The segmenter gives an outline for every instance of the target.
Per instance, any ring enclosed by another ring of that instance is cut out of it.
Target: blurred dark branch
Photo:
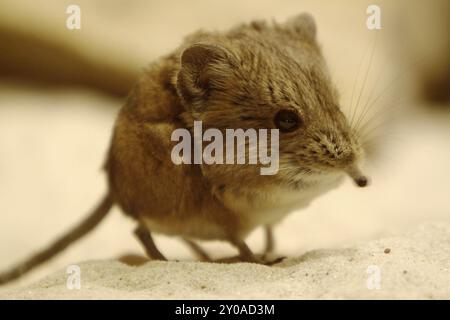
[[[99,61],[91,60],[72,49],[49,39],[39,38],[31,34],[27,34],[5,28],[0,28],[0,79],[5,78],[54,86],[84,86],[102,91],[108,94],[118,96],[125,96],[128,92],[137,76],[137,72]]]

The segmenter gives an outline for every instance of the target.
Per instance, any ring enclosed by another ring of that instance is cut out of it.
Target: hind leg
[[[136,228],[134,232],[136,236],[144,248],[149,258],[155,260],[167,260],[164,256],[157,248],[154,242],[150,232],[147,227],[140,223],[139,224],[137,228]]]
[[[247,262],[257,263],[264,264],[264,261],[255,255],[254,254],[248,246],[243,240],[235,239],[230,239],[230,243],[238,249],[239,253],[239,255],[242,261]]]
[[[203,248],[198,245],[198,244],[191,240],[186,238],[183,238],[183,240],[188,246],[191,250],[201,261],[209,262],[213,261],[212,260]]]
[[[274,239],[272,226],[268,225],[264,227],[266,243],[265,242],[265,247],[263,253],[265,254],[269,254],[273,252],[274,251],[275,243]]]

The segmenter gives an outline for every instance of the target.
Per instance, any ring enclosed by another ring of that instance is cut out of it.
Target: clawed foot
[[[272,254],[264,254],[260,255],[253,255],[250,257],[246,257],[242,258],[242,262],[247,262],[261,264],[265,265],[270,266],[277,264],[283,261],[287,257],[283,256],[276,256]]]
[[[263,257],[263,261],[267,262],[265,264],[270,266],[273,265],[283,262],[287,257],[285,256],[276,256],[272,254],[268,255],[269,254],[265,254]]]
[[[246,262],[262,264],[271,266],[280,262],[286,258],[284,257],[279,257],[273,258],[271,253],[267,253],[260,255],[255,255],[250,249],[244,241],[239,239],[231,239],[230,242],[239,250],[239,254],[242,262]]]
[[[240,253],[239,256],[235,257],[213,260],[206,252],[203,248],[193,241],[188,239],[184,238],[184,241],[197,257],[202,261],[206,262],[227,263],[245,262],[254,263],[270,266],[277,264],[283,261],[286,257],[283,256],[281,257],[268,252],[264,252],[263,254],[255,255],[245,243],[244,241],[240,240],[236,240],[232,241],[232,244],[237,247]]]

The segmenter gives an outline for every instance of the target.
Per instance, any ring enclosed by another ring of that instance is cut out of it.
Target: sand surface
[[[81,289],[68,289],[67,282],[68,276],[65,269],[61,270],[30,286],[1,293],[0,298],[15,299],[358,299],[362,298],[379,299],[450,299],[450,224],[438,223],[428,223],[400,236],[392,236],[346,248],[324,250],[315,250],[301,256],[287,259],[283,262],[273,267],[243,263],[228,264],[189,262],[169,262],[151,261],[137,267],[125,265],[117,261],[108,260],[83,262],[79,264],[81,272]]]

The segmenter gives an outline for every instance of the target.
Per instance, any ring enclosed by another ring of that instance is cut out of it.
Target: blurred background
[[[426,220],[450,221],[450,34],[450,0],[414,1],[316,0],[248,1],[100,0],[57,1],[51,0],[2,0],[0,4],[0,271],[42,247],[82,218],[97,202],[106,190],[105,176],[101,170],[116,115],[136,77],[148,63],[178,46],[186,35],[201,28],[207,30],[226,30],[236,24],[256,19],[273,19],[280,22],[303,11],[310,12],[316,19],[318,36],[334,80],[341,94],[342,107],[349,117],[367,124],[369,158],[366,165],[373,182],[370,188],[356,189],[349,180],[342,187],[319,199],[305,210],[290,215],[276,230],[278,253],[297,256],[309,250],[347,245],[410,228]],[[13,285],[29,282],[72,263],[90,259],[116,258],[125,253],[143,253],[132,233],[133,223],[114,208],[114,213],[95,231],[52,262]],[[157,235],[158,246],[172,259],[192,259],[187,249],[172,238]],[[381,30],[367,30],[367,6],[377,4],[381,10]],[[66,29],[67,6],[77,4],[81,10],[81,29]],[[207,247],[218,257],[235,253],[227,244],[207,243]],[[262,249],[262,233],[258,231],[251,235],[250,244],[254,249]]]

